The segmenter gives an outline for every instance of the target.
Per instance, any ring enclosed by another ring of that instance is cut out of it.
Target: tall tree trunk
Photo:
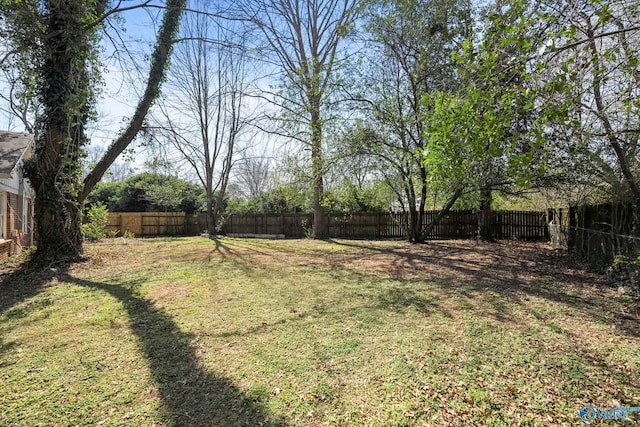
[[[86,14],[85,4],[80,0],[71,0],[64,2],[49,2],[47,12],[43,17],[44,29],[36,55],[42,55],[43,63],[39,70],[39,98],[43,105],[43,119],[39,125],[34,156],[24,164],[25,176],[30,179],[35,193],[35,215],[37,238],[37,256],[48,259],[73,260],[82,257],[81,206],[76,197],[79,189],[81,172],[79,161],[81,147],[86,141],[84,129],[91,108],[92,88],[88,72],[89,62],[93,48],[89,40],[90,32],[83,28],[82,20]]]
[[[409,217],[407,227],[407,237],[408,241],[412,243],[416,243],[419,232],[418,230],[419,224],[418,226],[419,215],[415,205],[409,208]]]
[[[208,186],[206,190],[206,208],[207,230],[207,234],[211,237],[216,235],[216,226],[215,203],[215,198],[212,186],[212,181],[207,183]]]
[[[324,173],[324,169],[322,149],[322,133],[320,113],[319,98],[317,102],[312,108],[311,115],[311,144],[312,166],[313,192],[313,211],[314,215],[313,224],[313,238],[320,239],[324,239],[329,238],[328,220],[326,214],[325,209],[322,203],[324,195],[323,177]]]
[[[42,137],[43,141],[39,143],[42,150],[37,156],[33,165],[39,169],[27,173],[30,178],[35,194],[34,215],[35,213],[37,244],[37,256],[45,259],[78,260],[82,255],[81,208],[72,190],[79,187],[79,175],[60,173],[59,162],[78,163],[78,155],[59,156],[57,152],[65,139],[74,143],[71,138],[55,126],[50,126]],[[75,150],[80,150],[78,145]]]
[[[417,203],[413,179],[409,173],[403,176],[404,191],[407,199],[407,207],[409,215],[406,230],[407,236],[407,240],[412,243],[415,243],[419,233],[419,215],[416,207]],[[405,169],[409,171],[409,168]]]
[[[491,222],[491,213],[492,191],[491,186],[481,188],[480,193],[480,203],[478,215],[478,234],[480,239],[486,241],[491,242],[495,241],[493,234],[493,228]]]
[[[422,166],[420,166],[420,201],[419,203],[417,220],[415,229],[414,234],[413,242],[418,243],[422,241],[422,235],[421,231],[425,220],[425,210],[427,194],[427,173],[426,169]]]
[[[449,199],[445,205],[432,220],[421,232],[417,242],[424,242],[429,234],[435,227],[438,221],[440,221],[450,210],[456,201],[460,198],[463,193],[463,187],[457,187],[453,195]]]
[[[633,236],[640,237],[640,199],[636,199],[631,202],[632,216],[632,228],[631,233]]]

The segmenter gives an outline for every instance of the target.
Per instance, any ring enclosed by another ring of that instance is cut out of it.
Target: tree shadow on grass
[[[264,411],[260,404],[247,396],[227,378],[216,376],[205,369],[199,362],[189,334],[184,333],[167,314],[139,295],[130,283],[114,284],[84,280],[65,274],[60,278],[80,286],[105,292],[117,299],[124,305],[131,322],[131,326],[139,341],[140,347],[148,361],[152,376],[157,386],[169,425],[180,426],[276,426],[284,424],[282,420],[270,418]]]
[[[33,297],[40,293],[52,280],[57,274],[67,271],[67,265],[57,265],[56,267],[38,262],[29,260],[24,262],[16,269],[11,269],[4,273],[0,274],[0,314],[7,312],[20,303]],[[19,316],[21,311],[27,309],[15,310],[13,315]]]
[[[634,301],[623,300],[603,277],[571,264],[566,254],[555,251],[543,249],[539,246],[507,242],[491,244],[473,244],[454,241],[431,241],[423,245],[409,245],[402,243],[391,246],[376,246],[367,242],[337,241],[333,240],[334,244],[360,249],[359,259],[374,260],[385,267],[385,272],[391,277],[406,283],[421,282],[428,279],[446,291],[460,293],[467,296],[495,293],[520,306],[530,307],[529,297],[539,298],[573,307],[597,321],[614,326],[623,334],[633,337],[640,337],[640,323],[633,311]],[[503,315],[498,299],[494,299],[496,317]]]
[[[429,315],[437,313],[447,318],[453,318],[452,314],[447,310],[441,306],[438,299],[430,298],[426,298],[413,288],[408,286],[393,286],[393,287],[382,291],[376,295],[377,303],[374,308],[385,310],[389,310],[397,312],[402,312],[408,308],[412,308],[423,315]]]

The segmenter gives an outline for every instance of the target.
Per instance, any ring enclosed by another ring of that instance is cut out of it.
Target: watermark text
[[[583,405],[579,411],[579,415],[582,421],[588,423],[599,420],[615,420],[624,421],[628,419],[630,413],[636,412],[640,412],[640,407],[621,406],[608,408],[599,408],[592,405]]]

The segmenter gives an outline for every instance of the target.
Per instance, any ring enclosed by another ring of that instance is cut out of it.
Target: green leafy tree
[[[132,177],[124,181],[116,183],[101,183],[97,185],[92,193],[88,196],[87,200],[90,205],[103,204],[108,207],[111,212],[185,212],[189,214],[202,211],[206,197],[203,189],[197,185],[174,176],[167,176],[162,174],[146,172]]]
[[[364,62],[364,76],[359,93],[353,93],[353,99],[358,101],[363,116],[351,130],[346,138],[353,155],[377,158],[379,165],[377,169],[396,196],[397,201],[410,218],[407,224],[407,234],[409,241],[423,241],[425,233],[422,228],[426,205],[430,192],[429,172],[421,154],[427,143],[424,125],[425,104],[421,102],[424,95],[456,87],[458,79],[455,67],[451,58],[461,42],[469,35],[471,28],[471,10],[468,2],[455,0],[445,1],[398,0],[374,2],[366,26],[373,40]],[[449,199],[454,200],[462,193],[458,182],[450,182]]]
[[[430,177],[438,186],[451,180],[463,182],[468,189],[479,192],[478,221],[478,234],[484,240],[494,240],[490,220],[490,213],[493,191],[513,192],[515,187],[526,188],[545,170],[546,155],[545,146],[546,124],[550,118],[556,119],[564,110],[549,103],[544,105],[544,110],[536,108],[542,88],[536,85],[536,77],[529,61],[539,39],[537,33],[536,14],[532,12],[527,2],[511,1],[496,6],[489,14],[485,32],[478,44],[469,38],[455,59],[463,82],[457,90],[431,94],[424,97],[423,102],[426,106],[425,125],[428,143],[423,150],[423,160],[430,172]]]
[[[95,186],[93,191],[88,196],[86,201],[89,206],[95,205],[96,203],[104,204],[108,210],[114,212],[119,210],[120,201],[122,196],[123,190],[125,186],[125,182],[100,182]]]
[[[100,203],[93,204],[88,211],[86,217],[87,221],[82,226],[83,235],[87,240],[96,241],[103,239],[106,235],[106,228],[108,223],[109,211],[106,206]]]

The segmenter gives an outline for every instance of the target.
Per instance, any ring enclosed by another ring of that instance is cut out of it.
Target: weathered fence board
[[[595,268],[603,268],[609,265],[616,256],[637,257],[640,252],[640,237],[633,235],[633,207],[631,203],[607,203],[598,205],[571,206],[569,210],[569,226],[566,233],[568,237],[568,247],[573,256],[587,262]]]
[[[406,213],[355,213],[351,214],[329,214],[329,236],[341,238],[367,238],[371,239],[388,238],[404,238],[406,234],[406,226],[409,219]],[[232,215],[227,218],[221,231],[227,234],[263,234],[284,235],[288,237],[305,237],[311,228],[313,218],[312,214],[264,214],[260,215]],[[491,216],[492,228],[497,239],[520,239],[537,240],[549,238],[546,212],[530,211],[494,211]],[[477,232],[477,213],[469,210],[451,211],[438,221],[432,231],[427,235],[427,239],[474,238]],[[422,226],[423,228],[437,215],[439,211],[427,211],[424,216]]]
[[[119,235],[123,235],[127,231],[132,233],[139,237],[148,236],[182,235],[187,234],[186,229],[186,217],[185,213],[175,212],[136,212],[130,213],[110,212],[108,220],[107,231],[113,232],[117,231]]]
[[[206,227],[206,218],[199,216],[189,216],[182,213],[137,212],[133,213],[109,213],[108,231],[118,231],[121,236],[128,230],[138,236],[187,235],[200,234]],[[328,216],[330,236],[340,238],[371,239],[402,238],[406,237],[406,226],[409,219],[406,213],[354,213],[352,214],[332,214]],[[302,213],[288,213],[290,214],[231,215],[226,218],[222,227],[222,234],[255,235],[283,235],[289,238],[297,238],[306,237],[311,229],[314,215]],[[496,211],[491,213],[491,221],[495,237],[499,239],[549,239],[546,212],[528,211]],[[438,221],[432,231],[426,236],[428,240],[459,238],[474,238],[477,232],[477,213],[469,210],[451,211]],[[439,211],[427,211],[424,216],[422,226],[426,226],[437,215]]]

